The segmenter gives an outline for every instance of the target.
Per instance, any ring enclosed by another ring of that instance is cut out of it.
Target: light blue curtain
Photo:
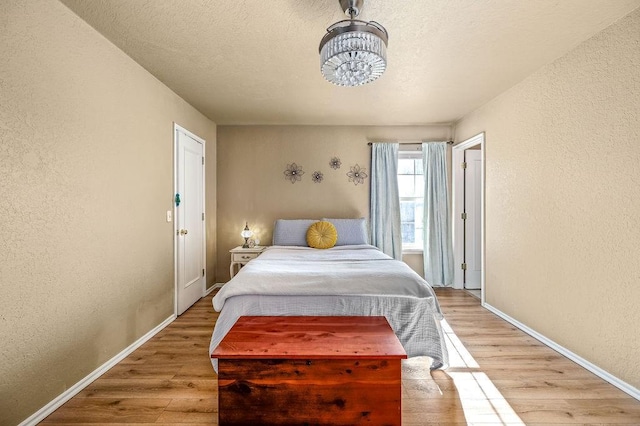
[[[390,256],[399,261],[402,257],[402,242],[399,195],[397,177],[398,153],[398,143],[372,143],[371,185],[370,219],[371,239],[371,244],[377,247]]]
[[[433,286],[451,286],[453,282],[453,257],[450,227],[449,200],[447,178],[446,151],[447,147],[446,142],[422,143],[425,185],[424,206],[424,269],[425,279]]]

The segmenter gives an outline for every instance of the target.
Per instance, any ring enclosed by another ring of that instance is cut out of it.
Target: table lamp
[[[241,232],[241,236],[245,239],[245,241],[242,247],[243,248],[249,248],[248,240],[253,234],[253,233],[248,227],[248,222],[246,222],[244,230]]]

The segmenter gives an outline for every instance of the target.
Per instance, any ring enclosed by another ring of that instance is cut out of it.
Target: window
[[[406,152],[400,151],[398,158],[398,182],[400,201],[401,219],[402,241],[403,249],[423,249],[423,226],[424,204],[424,177],[422,157],[422,151],[417,151]]]

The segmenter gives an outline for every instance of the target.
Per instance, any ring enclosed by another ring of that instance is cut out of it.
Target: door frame
[[[485,278],[486,274],[485,261],[485,150],[484,145],[486,133],[482,132],[452,147],[452,218],[454,265],[454,278],[453,287],[457,289],[464,289],[464,284],[463,275],[461,267],[464,257],[464,223],[462,219],[462,214],[464,207],[464,171],[460,165],[464,162],[464,150],[480,145],[481,153],[481,180],[480,184],[481,194],[480,222],[481,228],[481,303],[484,304],[485,300]]]
[[[205,158],[206,141],[183,127],[174,122],[173,125],[173,192],[171,195],[171,199],[173,214],[173,225],[174,279],[174,316],[178,317],[178,240],[177,236],[178,230],[178,222],[176,213],[175,196],[178,190],[178,130],[202,144],[202,156]],[[202,220],[203,231],[202,237],[203,251],[203,264],[205,271],[203,279],[202,297],[205,297],[207,280],[206,269],[206,221]],[[202,179],[202,187],[203,213],[206,220],[206,192],[205,188],[206,180],[206,166],[203,160]]]

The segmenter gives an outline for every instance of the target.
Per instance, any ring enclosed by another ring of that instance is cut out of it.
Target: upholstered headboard
[[[279,219],[275,222],[273,234],[273,245],[292,246],[307,246],[306,235],[309,226],[321,219]],[[335,226],[338,236],[336,246],[345,245],[351,245],[368,244],[369,242],[367,227],[365,218],[344,219],[330,218],[323,218],[322,220],[330,222]]]

